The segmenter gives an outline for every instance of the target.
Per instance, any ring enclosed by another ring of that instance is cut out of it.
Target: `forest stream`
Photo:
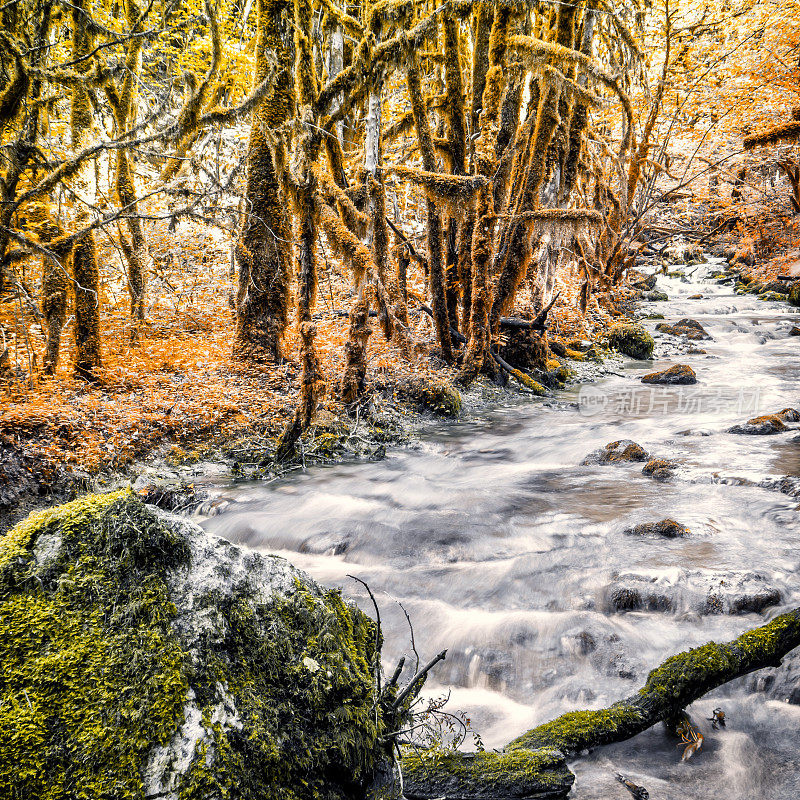
[[[411,650],[409,628],[399,602],[410,615],[417,649],[424,660],[445,647],[449,652],[425,687],[428,697],[450,693],[450,708],[466,711],[486,748],[498,748],[525,730],[571,709],[601,708],[638,690],[650,670],[671,654],[712,640],[725,642],[786,608],[800,606],[798,498],[758,485],[800,474],[800,435],[792,432],[769,436],[737,435],[725,431],[748,418],[799,405],[798,338],[788,336],[798,313],[783,303],[764,302],[708,278],[720,263],[711,260],[696,267],[689,280],[659,276],[657,285],[671,300],[643,305],[643,313],[663,313],[669,323],[687,316],[700,322],[713,338],[696,343],[654,332],[656,320],[642,321],[657,340],[654,362],[626,360],[619,372],[595,384],[575,385],[543,401],[522,398],[426,429],[415,446],[390,450],[385,460],[316,467],[278,482],[215,486],[231,503],[221,515],[201,519],[204,527],[232,541],[284,556],[325,584],[340,587],[371,615],[372,605],[353,575],[369,584],[380,607],[386,671]],[[613,776],[619,770],[647,788],[651,797],[741,800],[800,797],[800,705],[788,703],[780,679],[767,670],[735,681],[694,704],[689,711],[706,737],[702,751],[688,763],[660,725],[625,743],[599,749],[571,764],[577,778],[571,797],[582,800],[628,796]],[[642,463],[601,466],[580,464],[590,452],[618,439],[633,439],[653,456],[678,463],[674,476],[661,482],[642,474]],[[696,386],[647,387],[638,380],[644,373],[683,363],[697,372]],[[690,529],[690,535],[671,539],[626,535],[632,525],[672,518]],[[726,711],[727,728],[715,731],[707,720],[717,705]]]

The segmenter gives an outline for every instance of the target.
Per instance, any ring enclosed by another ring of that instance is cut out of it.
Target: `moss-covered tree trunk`
[[[72,271],[74,280],[75,308],[74,338],[76,351],[74,369],[76,375],[87,380],[95,379],[97,371],[102,365],[99,270],[97,259],[95,236],[93,231],[89,231],[75,243],[72,255]],[[79,150],[87,145],[91,138],[92,109],[87,88],[79,84],[72,89],[70,116],[70,126],[73,149]],[[93,39],[83,14],[85,0],[75,0],[72,14],[73,36],[73,59],[80,59],[92,50]],[[92,165],[88,160],[82,167],[75,181],[75,188],[81,200],[92,202],[96,198],[88,196],[94,183]],[[76,215],[76,225],[84,228],[90,221],[90,213],[84,205]],[[52,356],[53,370],[57,367],[57,346],[54,341]],[[77,64],[78,71],[86,70],[91,62],[87,61]],[[52,278],[57,284],[60,277],[53,273]]]
[[[441,348],[443,358],[448,362],[452,362],[453,356],[446,288],[445,264],[443,248],[443,230],[441,217],[438,209],[433,201],[428,199],[426,203],[428,258],[428,277],[436,336]],[[421,157],[424,169],[429,172],[437,172],[437,167],[426,103],[422,91],[419,66],[415,54],[410,51],[407,56],[407,85]]]
[[[286,0],[258,0],[258,32],[256,37],[254,87],[264,80],[273,61],[278,65],[273,91],[253,110],[247,160],[247,181],[243,229],[236,250],[238,268],[237,321],[234,352],[240,357],[258,361],[277,362],[281,357],[281,340],[288,321],[289,282],[291,273],[291,226],[287,210],[287,200],[282,189],[281,173],[284,168],[285,149],[280,128],[291,115],[293,106],[293,86],[292,5]]]

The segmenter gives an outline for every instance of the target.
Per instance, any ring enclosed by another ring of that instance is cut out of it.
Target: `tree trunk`
[[[247,160],[246,212],[242,234],[236,250],[239,271],[237,305],[237,323],[234,351],[237,356],[257,361],[276,362],[281,359],[281,339],[288,322],[288,297],[291,268],[291,228],[280,173],[283,168],[283,143],[277,130],[290,116],[292,105],[292,54],[291,4],[285,0],[258,0],[258,31],[256,41],[256,65],[252,86],[258,86],[265,78],[273,59],[279,64],[272,95],[262,99],[253,111]]]
[[[74,334],[76,353],[74,369],[76,376],[89,380],[96,378],[96,372],[102,365],[102,356],[100,332],[100,311],[99,272],[94,231],[89,231],[74,246],[72,256],[72,268],[75,290],[75,319]],[[83,85],[76,85],[72,92],[70,121],[72,145],[75,151],[85,147],[91,138],[92,111],[88,91]],[[72,16],[73,32],[73,58],[79,58],[90,52],[93,46],[92,36],[80,11],[84,8],[85,0],[75,0]],[[91,190],[94,183],[94,170],[91,162],[85,162],[75,180],[75,188],[79,195],[92,195],[83,199],[94,201],[94,194]],[[83,227],[90,223],[90,215],[87,209],[80,209],[76,219],[76,226]],[[91,62],[86,60],[87,69]]]

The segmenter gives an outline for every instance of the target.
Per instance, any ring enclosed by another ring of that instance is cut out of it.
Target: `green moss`
[[[456,779],[464,788],[486,787],[496,790],[506,787],[515,787],[519,793],[519,785],[539,784],[543,787],[563,785],[568,772],[562,755],[554,750],[541,749],[537,750],[519,749],[508,752],[488,752],[467,753],[439,748],[405,752],[402,761],[403,774],[407,782],[414,782],[438,774]]]
[[[413,403],[419,409],[428,411],[441,416],[455,417],[460,413],[462,402],[460,394],[448,381],[421,378],[416,378],[404,382],[398,385],[397,392],[400,399]]]
[[[630,323],[622,323],[614,326],[608,333],[608,343],[611,348],[633,358],[643,360],[652,358],[655,344],[651,335],[641,325]]]
[[[366,781],[380,753],[379,738],[385,727],[375,708],[373,679],[376,650],[376,626],[365,615],[345,603],[337,592],[314,595],[299,582],[295,594],[259,605],[244,597],[229,599],[210,597],[205,601],[223,614],[225,635],[221,639],[211,635],[199,643],[201,668],[191,684],[208,716],[217,697],[215,688],[221,684],[234,699],[242,728],[214,726],[212,740],[198,746],[189,777],[180,793],[181,800],[199,800],[211,794],[244,798],[340,798],[356,793],[361,781]]]
[[[604,709],[571,712],[531,730],[511,742],[507,747],[509,751],[521,748],[533,749],[551,747],[568,754],[578,752],[586,746],[586,742],[602,742],[604,738],[612,739],[615,732],[625,728],[641,718],[643,712],[623,702]]]
[[[175,611],[167,592],[163,571],[187,558],[187,546],[127,491],[103,496],[92,495],[52,510],[33,515],[0,539],[0,798],[36,798],[42,800],[69,798],[142,798],[141,764],[152,743],[167,741],[181,720],[186,692],[185,657],[169,626]]]
[[[788,301],[792,306],[800,307],[800,281],[793,283],[788,296]]]

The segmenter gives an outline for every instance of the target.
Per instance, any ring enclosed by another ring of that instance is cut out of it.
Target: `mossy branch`
[[[766,625],[746,632],[731,642],[720,644],[712,642],[670,657],[650,673],[645,684],[639,692],[604,709],[571,712],[531,730],[509,743],[506,750],[556,748],[569,757],[587,749],[629,739],[662,721],[674,718],[693,702],[717,687],[762,668],[777,666],[785,655],[800,645],[800,607],[776,618]]]
[[[794,142],[800,140],[800,120],[792,120],[780,124],[765,131],[747,136],[743,142],[745,150],[751,150],[759,146],[767,146],[784,142]]]
[[[482,176],[470,176],[441,174],[424,170],[396,165],[386,169],[386,173],[391,172],[406,180],[421,186],[430,197],[449,202],[461,200],[465,201],[470,199],[480,188],[488,183],[489,179]]]

